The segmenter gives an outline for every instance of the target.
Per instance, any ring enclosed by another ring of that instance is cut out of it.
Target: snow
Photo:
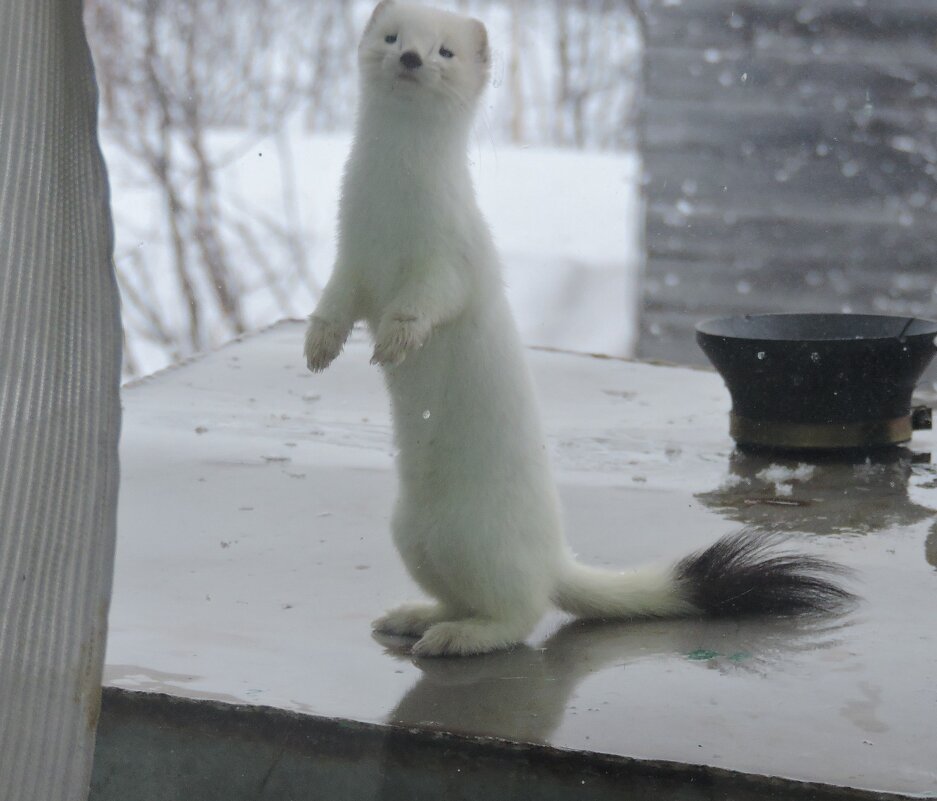
[[[756,478],[768,484],[774,484],[775,493],[779,497],[791,497],[793,493],[793,482],[807,482],[812,478],[815,472],[815,466],[803,462],[793,467],[776,464],[772,464],[757,473]]]
[[[604,153],[494,144],[481,124],[469,156],[480,202],[503,256],[506,286],[523,338],[528,344],[622,356],[634,353],[642,261],[640,243],[639,160],[633,153]],[[263,249],[280,299],[250,253],[240,250],[233,255],[247,327],[257,330],[283,318],[303,316],[313,309],[317,292],[328,278],[335,250],[336,218],[342,170],[351,142],[348,134],[310,134],[293,124],[283,134],[253,141],[242,131],[214,131],[208,139],[211,160],[221,165],[217,176],[226,209],[233,209]],[[164,197],[104,130],[102,143],[110,172],[116,231],[116,256],[123,284],[130,284],[166,322],[171,334],[184,338],[187,307],[178,287],[163,211]],[[126,310],[128,346],[140,374],[149,374],[188,354],[184,348],[178,354],[146,334],[147,326]],[[301,236],[301,256],[313,280],[304,282],[287,248],[270,232],[295,215]],[[215,346],[231,338],[207,301],[205,313]],[[284,187],[291,174],[295,184],[295,207],[291,209],[284,199]],[[195,287],[198,296],[210,299],[213,289],[207,281]],[[283,157],[284,134],[292,158]]]

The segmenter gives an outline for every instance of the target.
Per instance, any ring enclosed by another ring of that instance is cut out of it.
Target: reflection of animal
[[[442,731],[503,736],[523,742],[548,742],[584,680],[613,666],[627,669],[628,665],[649,660],[672,667],[680,663],[716,670],[728,676],[768,675],[780,664],[796,662],[801,655],[839,646],[842,623],[787,618],[770,620],[688,620],[660,622],[648,621],[626,627],[607,623],[574,621],[564,625],[535,647],[523,645],[482,660],[415,660],[421,676],[388,716],[387,722],[407,726],[421,725],[430,720]],[[378,634],[374,635],[395,658],[410,660],[393,638]]]
[[[310,370],[324,370],[341,350],[355,320],[366,319],[375,340],[372,362],[382,366],[393,405],[401,493],[393,519],[394,541],[412,576],[437,602],[402,606],[374,623],[379,630],[420,637],[413,650],[420,655],[473,654],[504,648],[523,640],[551,602],[578,616],[627,618],[755,611],[792,612],[831,607],[849,595],[827,579],[836,568],[811,557],[772,555],[750,537],[728,538],[672,567],[618,573],[577,564],[563,539],[557,498],[523,350],[503,292],[498,257],[474,197],[466,153],[473,112],[488,76],[489,48],[482,23],[450,13],[385,1],[376,7],[360,43],[361,98],[354,144],[343,185],[336,268],[309,323],[304,350]]]

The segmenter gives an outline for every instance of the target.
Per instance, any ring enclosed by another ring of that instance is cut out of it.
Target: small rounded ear
[[[476,54],[478,62],[487,65],[490,61],[490,54],[487,30],[484,24],[480,20],[472,19],[470,21],[472,25],[475,38],[476,48]]]
[[[394,0],[381,0],[374,9],[364,30],[364,34],[368,33],[382,14],[388,7],[394,5]]]

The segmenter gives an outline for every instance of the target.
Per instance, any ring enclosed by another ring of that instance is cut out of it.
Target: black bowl
[[[912,429],[912,391],[937,350],[937,322],[915,318],[848,314],[770,314],[708,320],[697,325],[697,342],[724,379],[733,400],[731,434],[742,445],[802,449],[825,449],[892,445],[910,440]]]

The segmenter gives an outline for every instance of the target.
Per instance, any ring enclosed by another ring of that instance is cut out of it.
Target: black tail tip
[[[675,576],[690,602],[707,616],[779,615],[828,614],[842,611],[858,599],[841,585],[838,581],[851,576],[851,571],[842,565],[809,555],[780,550],[776,547],[784,541],[775,536],[760,534],[748,530],[722,538],[707,548],[683,559],[675,566]]]

